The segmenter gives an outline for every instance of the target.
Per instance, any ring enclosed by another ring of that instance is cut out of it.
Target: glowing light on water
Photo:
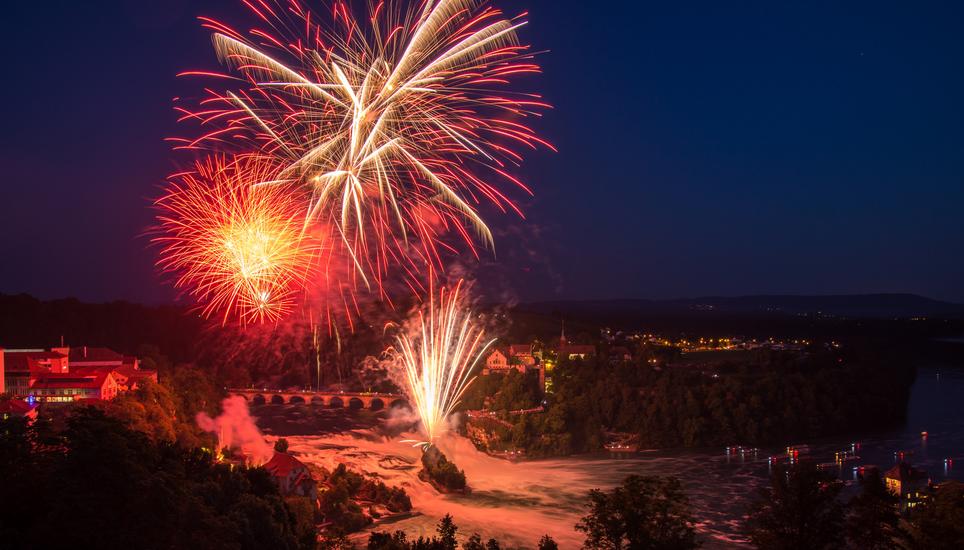
[[[404,371],[409,398],[420,418],[427,441],[415,443],[426,448],[446,430],[448,418],[473,380],[472,371],[481,356],[494,340],[483,342],[484,330],[472,320],[473,312],[464,307],[460,295],[461,281],[450,290],[442,289],[437,299],[432,294],[428,307],[418,313],[417,322],[412,335],[402,332],[398,335],[396,352]]]

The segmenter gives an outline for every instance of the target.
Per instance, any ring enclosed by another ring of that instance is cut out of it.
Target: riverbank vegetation
[[[899,498],[887,491],[882,478],[876,470],[870,470],[860,479],[860,493],[846,501],[840,499],[843,483],[809,463],[805,462],[772,472],[768,485],[761,489],[757,500],[750,509],[744,527],[747,538],[759,550],[786,550],[796,548],[874,550],[961,548],[964,543],[964,484],[951,480],[929,487],[920,503],[903,517],[899,512]]]
[[[325,522],[327,531],[338,534],[345,534],[357,531],[367,526],[384,513],[400,513],[412,511],[412,501],[403,489],[396,487],[389,487],[382,482],[362,475],[346,468],[345,464],[339,464],[332,472],[320,472],[318,481],[325,488],[319,493],[318,505]]]
[[[490,413],[487,418],[469,420],[467,431],[485,450],[522,449],[531,458],[597,451],[604,447],[607,433],[619,433],[643,448],[720,446],[737,445],[784,445],[791,442],[893,425],[903,419],[914,373],[913,361],[886,348],[813,346],[803,352],[771,351],[755,354],[752,361],[708,365],[652,363],[649,356],[641,353],[635,361],[612,361],[604,357],[560,361],[549,374],[551,391],[545,396],[545,411],[531,414],[509,412],[540,406],[540,399],[531,390],[533,377],[515,373],[485,376],[466,401],[468,406],[484,405]]]
[[[316,528],[311,518],[299,513],[281,497],[266,470],[218,463],[212,454],[196,448],[188,449],[171,442],[157,441],[94,407],[78,407],[71,412],[60,431],[42,419],[32,423],[17,417],[0,420],[0,467],[5,481],[0,485],[0,536],[5,548],[250,548],[308,549],[315,547]]]

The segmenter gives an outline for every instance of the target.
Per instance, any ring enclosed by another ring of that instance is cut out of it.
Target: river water
[[[542,535],[549,532],[563,549],[580,548],[583,537],[573,528],[585,511],[586,493],[593,488],[611,488],[631,474],[675,476],[683,480],[705,548],[725,548],[746,546],[739,529],[746,509],[767,477],[770,456],[784,453],[784,449],[762,449],[754,454],[726,453],[724,449],[644,451],[630,457],[586,456],[512,463],[480,453],[466,440],[455,436],[437,443],[446,455],[465,471],[472,491],[467,495],[441,495],[417,479],[419,450],[399,441],[406,436],[388,438],[362,426],[365,422],[340,427],[341,432],[322,435],[291,428],[305,423],[291,420],[287,428],[258,420],[268,432],[288,438],[291,452],[306,462],[331,468],[340,463],[382,477],[387,484],[405,486],[419,515],[376,527],[381,530],[402,529],[412,536],[431,535],[440,516],[451,513],[464,536],[478,531],[484,538],[497,537],[504,547],[532,548]],[[964,370],[921,367],[911,392],[906,424],[890,430],[822,441],[786,442],[809,445],[809,457],[819,462],[833,462],[835,452],[853,449],[860,458],[833,468],[848,483],[847,492],[856,490],[854,468],[871,463],[885,470],[897,462],[901,450],[905,460],[928,472],[935,482],[949,478],[964,479]]]

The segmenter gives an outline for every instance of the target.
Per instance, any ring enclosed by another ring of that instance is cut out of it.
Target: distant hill
[[[519,304],[518,310],[539,314],[569,316],[588,319],[623,319],[638,318],[642,320],[659,316],[686,317],[744,316],[760,317],[811,316],[878,319],[895,318],[928,317],[964,319],[964,304],[944,302],[912,294],[864,294],[860,295],[768,295],[729,297],[704,297],[688,299],[660,300],[626,299],[617,300],[553,301]]]
[[[155,345],[175,361],[186,361],[193,357],[195,344],[203,329],[203,324],[196,315],[189,315],[181,306],[148,306],[121,301],[105,303],[87,303],[71,298],[44,301],[25,294],[9,295],[0,293],[0,348],[47,348],[58,345],[62,338],[66,345],[106,346],[127,354],[136,354],[142,345]]]

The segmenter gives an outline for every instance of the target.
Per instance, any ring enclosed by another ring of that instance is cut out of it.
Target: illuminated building
[[[900,462],[884,474],[885,485],[890,492],[901,499],[901,511],[915,507],[926,496],[923,491],[929,486],[929,479],[927,473],[917,469],[905,462]]]
[[[126,356],[104,347],[95,347],[81,346],[74,348],[69,348],[69,364],[72,371],[87,374],[100,370],[109,370],[121,389],[126,391],[135,388],[138,381],[148,378],[157,383],[157,375],[156,371],[140,369],[138,358],[131,356]]]
[[[277,485],[282,496],[289,496],[293,495],[309,497],[313,499],[317,499],[317,485],[306,465],[294,457],[286,453],[275,452],[271,459],[263,466],[271,475]]]
[[[122,355],[107,348],[95,348],[84,346],[78,348],[60,347],[49,350],[37,349],[2,350],[2,362],[5,392],[21,399],[30,398],[42,403],[67,403],[83,399],[111,400],[120,392],[134,389],[139,381],[147,379],[157,381],[157,371],[140,369],[137,358]]]
[[[505,373],[511,368],[516,368],[510,366],[507,355],[506,353],[499,349],[494,349],[486,358],[483,370],[483,375],[487,375],[493,373]],[[525,370],[523,368],[520,372]]]
[[[570,344],[565,335],[565,326],[563,322],[557,353],[557,359],[584,359],[595,356],[596,352],[595,346],[589,345]]]
[[[523,374],[532,371],[538,371],[540,388],[545,385],[545,364],[538,360],[532,350],[532,345],[526,344],[512,344],[506,349],[495,349],[486,357],[485,364],[482,370],[482,375],[503,374],[513,369]]]
[[[532,348],[533,348],[532,344],[510,344],[508,350],[510,361],[521,364],[527,367],[531,367],[535,365],[537,361]]]
[[[30,393],[38,402],[53,403],[67,403],[83,399],[112,400],[120,390],[116,380],[109,370],[98,370],[88,374],[70,373],[52,373],[44,375],[34,382],[30,389]]]
[[[5,349],[3,353],[3,362],[5,382],[4,391],[16,397],[24,398],[30,394],[30,388],[39,377],[49,373],[63,373],[68,371],[68,360],[66,355],[60,351],[46,351],[42,349]]]

